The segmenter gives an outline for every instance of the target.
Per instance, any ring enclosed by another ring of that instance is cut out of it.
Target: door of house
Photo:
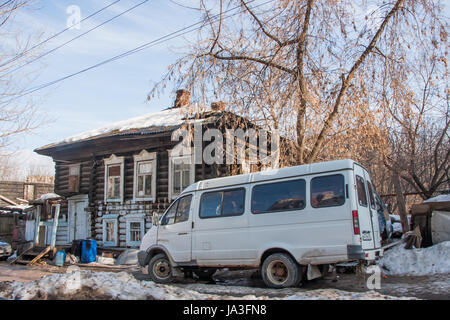
[[[87,208],[88,202],[87,195],[83,195],[81,196],[76,196],[68,199],[69,221],[68,220],[69,232],[69,242],[72,242],[74,240],[81,240],[89,238],[89,224],[88,213],[84,210]]]

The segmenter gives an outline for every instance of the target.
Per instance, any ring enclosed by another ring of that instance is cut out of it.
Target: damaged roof
[[[91,130],[80,133],[66,138],[61,141],[43,146],[34,150],[37,152],[57,147],[71,144],[81,142],[119,135],[152,134],[161,133],[174,130],[178,128],[184,123],[188,122],[191,123],[197,121],[204,121],[208,116],[212,116],[216,112],[187,113],[187,108],[169,108],[162,111],[154,113],[150,113],[140,116],[116,122]]]
[[[213,111],[189,112],[188,110],[198,109],[197,105],[192,108],[187,107],[179,108],[168,108],[156,113],[150,113],[140,116],[116,122],[91,130],[80,133],[66,138],[61,141],[43,146],[34,150],[35,152],[40,153],[43,151],[73,144],[107,137],[129,135],[144,135],[155,134],[173,131],[179,128],[182,124],[187,123],[201,122],[203,123],[215,120],[225,113],[230,114],[243,120],[244,118],[236,114],[226,111]]]

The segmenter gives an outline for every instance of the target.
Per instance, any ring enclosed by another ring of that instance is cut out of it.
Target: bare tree
[[[35,35],[24,37],[18,25],[14,21],[15,15],[22,9],[30,4],[30,0],[9,0],[0,4],[0,36],[2,40],[2,44],[0,47],[0,150],[11,144],[14,138],[21,134],[29,132],[39,127],[43,122],[42,116],[40,116],[31,98],[27,98],[19,99],[26,90],[27,84],[30,80],[31,74],[15,71],[17,67],[22,65],[34,57],[40,46],[36,44],[39,36]]]
[[[398,0],[392,3],[380,1],[369,9],[352,1],[275,1],[257,4],[253,1],[221,0],[216,8],[208,8],[206,1],[200,1],[205,19],[204,25],[186,55],[170,66],[166,76],[149,92],[149,98],[163,90],[168,81],[175,80],[175,86],[189,88],[197,98],[205,101],[212,97],[228,101],[231,108],[266,124],[269,129],[276,130],[295,141],[296,152],[287,153],[295,156],[295,163],[308,163],[321,159],[334,158],[350,153],[346,145],[351,145],[353,154],[358,154],[353,141],[373,143],[372,153],[386,142],[386,133],[378,128],[383,118],[374,93],[379,92],[380,82],[376,81],[381,75],[387,54],[404,44],[393,42],[401,35],[414,39],[416,27],[424,21],[430,26],[438,24],[438,19],[429,19],[430,15],[436,17],[442,8],[438,1]],[[404,50],[399,50],[395,58],[401,62]]]
[[[390,148],[384,149],[384,163],[389,170],[403,179],[416,192],[424,199],[430,198],[439,190],[449,186],[450,154],[450,137],[449,133],[450,117],[447,54],[448,47],[447,34],[448,24],[433,29],[426,25],[419,26],[417,32],[421,35],[414,44],[415,48],[405,48],[408,52],[403,63],[397,63],[393,57],[385,62],[385,72],[382,78],[383,83],[380,98],[380,106],[386,110],[384,129],[387,133]]]

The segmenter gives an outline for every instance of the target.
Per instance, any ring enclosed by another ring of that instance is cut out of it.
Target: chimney
[[[216,111],[224,111],[226,106],[226,103],[223,101],[215,101],[217,102],[212,102],[211,105],[211,110]]]
[[[186,90],[181,89],[176,91],[176,97],[173,108],[179,108],[188,105],[190,102],[190,92]]]

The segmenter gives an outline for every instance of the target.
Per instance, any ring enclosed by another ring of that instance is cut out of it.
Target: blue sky
[[[146,103],[146,96],[154,82],[158,81],[172,62],[181,54],[183,45],[188,39],[182,37],[148,49],[114,62],[105,65],[64,81],[32,94],[39,103],[39,110],[54,119],[43,128],[30,135],[23,136],[18,142],[20,149],[33,149],[50,143],[59,141],[69,136],[113,122],[160,110],[171,105],[174,98],[171,88],[166,89],[164,95]],[[151,0],[141,6],[80,38],[22,69],[23,74],[38,70],[38,77],[31,82],[30,87],[54,80],[80,70],[198,21],[201,18],[198,11],[186,8],[168,0]],[[15,24],[25,33],[42,33],[42,40],[66,28],[66,22],[70,15],[66,11],[70,5],[76,5],[81,9],[81,19],[116,0],[48,0],[37,2],[33,7],[25,9],[16,17]],[[81,28],[67,31],[49,42],[45,45],[44,52],[53,48],[139,3],[142,0],[122,0],[103,12],[81,23]],[[174,0],[179,4],[195,7],[199,1],[191,0]]]

